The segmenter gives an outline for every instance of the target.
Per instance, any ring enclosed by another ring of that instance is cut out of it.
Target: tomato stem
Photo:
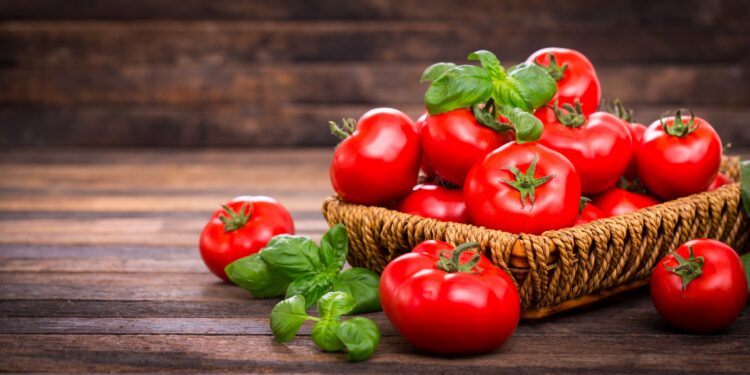
[[[549,63],[546,67],[536,62],[535,63],[540,66],[544,68],[550,76],[552,78],[556,81],[560,81],[564,76],[564,74],[568,67],[568,63],[564,63],[561,67],[558,63],[556,57],[552,52],[548,54],[549,59]]]
[[[482,269],[476,266],[481,258],[480,253],[475,253],[468,262],[461,264],[460,259],[462,253],[471,249],[479,246],[479,243],[475,242],[468,242],[456,247],[450,251],[444,251],[440,253],[439,259],[436,265],[437,268],[446,272],[451,273],[461,272],[474,274],[482,271]]]
[[[220,215],[219,218],[224,225],[225,232],[231,232],[239,229],[243,227],[249,220],[252,214],[253,210],[253,206],[251,202],[245,202],[241,207],[238,212],[233,211],[230,207],[226,205],[222,205],[225,215]]]
[[[663,118],[659,119],[663,129],[667,134],[674,136],[680,137],[684,137],[690,134],[695,131],[698,127],[698,123],[695,123],[695,116],[693,111],[689,110],[691,117],[687,123],[683,122],[682,115],[682,109],[678,109],[674,117],[674,120],[671,126],[667,126],[667,125]]]
[[[503,178],[501,180],[512,187],[519,191],[521,196],[521,204],[524,208],[527,196],[533,209],[535,198],[535,189],[556,176],[553,174],[538,178],[534,177],[535,172],[538,159],[538,155],[535,155],[531,163],[525,172],[521,172],[517,167],[513,166],[502,169],[507,170],[513,174],[516,180],[512,180]]]
[[[579,219],[584,210],[586,206],[591,200],[590,198],[583,196],[582,195],[579,201],[579,208],[578,215]]]
[[[477,122],[497,132],[504,132],[515,129],[513,127],[499,122],[497,114],[497,105],[491,97],[486,103],[482,103],[472,106],[472,112]]]
[[[648,193],[645,187],[641,182],[640,178],[636,178],[630,181],[623,176],[622,175],[616,185],[617,187],[634,193],[643,195],[647,195]]]
[[[628,122],[633,122],[633,115],[634,111],[631,109],[624,106],[620,99],[615,99],[611,104],[607,106],[607,112],[611,113],[615,115],[619,118],[624,120]]]
[[[586,122],[586,118],[582,111],[582,107],[579,99],[576,98],[574,102],[575,106],[566,103],[559,107],[557,99],[553,107],[554,112],[558,121],[565,126],[571,128],[577,128],[583,126]],[[566,112],[562,112],[564,108]]]
[[[352,118],[343,118],[341,127],[333,121],[329,121],[329,127],[332,134],[338,137],[343,140],[352,135],[356,128],[357,121]]]
[[[704,257],[695,257],[694,251],[692,246],[689,246],[689,255],[688,259],[682,258],[677,252],[673,252],[673,254],[678,263],[677,267],[668,267],[664,264],[665,269],[679,276],[682,281],[682,289],[685,290],[690,282],[701,275],[704,262]]]

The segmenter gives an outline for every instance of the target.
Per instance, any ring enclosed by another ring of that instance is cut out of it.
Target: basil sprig
[[[487,109],[491,106],[495,106],[496,110],[516,126],[517,141],[521,143],[535,141],[542,135],[543,123],[529,112],[548,103],[554,96],[557,90],[556,82],[544,68],[535,64],[523,63],[512,67],[506,70],[491,51],[479,50],[468,55],[468,61],[479,61],[480,65],[457,65],[450,63],[437,63],[427,68],[423,73],[421,81],[433,81],[425,94],[425,103],[429,113],[433,115],[457,109],[483,105]]]
[[[379,276],[374,272],[364,268],[352,268],[342,271],[348,251],[348,239],[345,227],[338,223],[323,235],[319,246],[307,236],[277,235],[258,253],[238,260],[228,265],[225,270],[230,280],[248,291],[256,298],[266,298],[280,296],[291,297],[295,295],[305,296],[306,307],[313,306],[326,292],[339,291],[350,293],[356,302],[351,312],[358,313],[380,311],[379,288]]]
[[[380,333],[376,325],[369,319],[362,317],[357,317],[344,321],[340,317],[352,312],[356,305],[356,301],[349,293],[341,292],[328,292],[319,299],[317,303],[318,317],[307,315],[305,297],[301,295],[296,295],[280,302],[272,309],[270,321],[271,328],[276,340],[283,343],[291,341],[305,322],[309,320],[315,322],[311,334],[312,341],[324,351],[333,352],[346,348],[349,361],[361,361],[370,357],[379,343]]]

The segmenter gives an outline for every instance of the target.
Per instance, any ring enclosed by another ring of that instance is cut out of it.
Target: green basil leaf
[[[356,302],[353,296],[348,293],[337,291],[329,292],[322,296],[318,302],[317,309],[322,319],[333,319],[350,312],[354,307]]]
[[[361,317],[356,317],[340,323],[336,331],[337,336],[346,347],[348,352],[348,359],[351,361],[361,361],[370,357],[379,343],[380,337],[380,333],[376,325],[369,319]]]
[[[748,284],[748,288],[750,292],[750,253],[748,253],[741,257],[741,261],[745,271]]]
[[[338,319],[334,320],[330,319],[324,319],[315,324],[311,333],[311,337],[314,343],[322,349],[322,350],[330,352],[339,351],[343,349],[344,345],[336,334],[338,328],[340,323]]]
[[[330,228],[322,237],[320,245],[320,254],[321,262],[328,271],[337,272],[342,268],[345,262],[348,251],[348,238],[345,226],[339,223]]]
[[[320,261],[318,247],[310,238],[303,236],[279,235],[272,238],[264,249],[259,252],[260,256],[274,271],[278,272],[283,276],[293,280],[325,270]]]
[[[380,311],[381,309],[379,295],[379,284],[380,278],[378,274],[368,269],[362,268],[351,268],[340,273],[334,278],[333,285],[333,290],[347,293],[353,297],[356,303],[351,313],[357,314],[369,312]]]
[[[475,104],[487,101],[491,96],[493,88],[492,82],[489,75],[486,70],[481,67],[470,65],[459,65],[447,71],[434,81],[432,83],[425,94],[425,103],[429,113],[433,115],[450,111],[456,109],[469,107]]]
[[[516,142],[521,143],[532,142],[537,140],[541,137],[544,127],[543,123],[535,116],[516,107],[506,106],[501,106],[499,112],[504,116],[515,126],[516,134]]]
[[[557,91],[557,82],[549,76],[545,69],[535,64],[523,63],[509,68],[507,79],[517,94],[522,100],[525,105],[514,105],[528,112],[545,105],[553,98]]]
[[[241,258],[227,265],[225,271],[230,280],[235,284],[250,292],[255,298],[266,298],[280,296],[284,295],[290,281],[279,274],[271,271],[265,262],[260,257],[257,253],[249,256]]]
[[[308,275],[293,281],[289,286],[286,292],[286,297],[288,298],[295,295],[301,295],[305,297],[307,307],[314,305],[325,293],[331,290],[332,286],[332,278],[329,274],[321,273],[322,274]]]
[[[270,323],[273,334],[277,341],[282,342],[289,342],[295,337],[301,326],[309,317],[305,310],[305,301],[304,297],[300,295],[296,295],[282,301],[275,305],[271,312]]]
[[[741,197],[745,213],[750,217],[750,160],[743,160],[740,165],[741,183]]]
[[[439,62],[432,65],[425,69],[420,79],[420,83],[428,81],[433,81],[440,77],[446,72],[451,69],[455,67],[456,65],[452,63]]]
[[[500,62],[494,53],[486,50],[480,50],[472,53],[467,57],[468,60],[473,61],[480,61],[482,66],[489,74],[492,79],[503,79],[505,75],[504,69],[501,65]]]

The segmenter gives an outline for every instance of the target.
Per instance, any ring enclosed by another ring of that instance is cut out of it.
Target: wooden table
[[[197,249],[198,234],[213,210],[234,195],[263,194],[277,197],[293,214],[299,232],[318,239],[327,227],[319,211],[321,200],[330,193],[327,171],[331,150],[269,151],[232,151],[0,151],[0,371],[59,372],[152,372],[156,371],[249,372],[314,372],[337,373],[384,372],[432,373],[439,372],[527,372],[639,373],[643,372],[746,373],[750,357],[750,318],[746,312],[726,333],[702,336],[679,333],[665,326],[651,305],[647,290],[640,290],[583,311],[563,314],[540,322],[522,323],[504,347],[489,355],[453,358],[437,357],[419,353],[397,334],[382,313],[368,314],[382,330],[382,343],[369,361],[354,364],[346,362],[344,354],[321,353],[309,339],[310,326],[303,327],[302,335],[287,346],[273,342],[267,318],[276,300],[254,300],[240,288],[220,282],[204,268]]]

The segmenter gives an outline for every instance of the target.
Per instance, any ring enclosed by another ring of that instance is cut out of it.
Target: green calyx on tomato
[[[582,126],[586,123],[586,117],[583,113],[580,100],[575,98],[574,105],[566,103],[559,107],[557,100],[552,108],[558,121],[563,125],[570,128],[578,128]]]
[[[674,267],[668,267],[664,265],[665,269],[679,276],[682,281],[682,289],[685,290],[690,282],[701,275],[704,262],[704,257],[695,257],[695,255],[692,246],[689,247],[689,257],[686,259],[681,256],[676,252],[672,253],[678,263],[678,265]]]
[[[427,68],[421,78],[421,82],[432,81],[425,95],[425,104],[430,114],[435,115],[462,108],[468,108],[483,104],[487,115],[480,113],[477,117],[483,124],[493,128],[498,124],[488,118],[489,114],[497,112],[506,117],[515,127],[518,143],[530,142],[539,138],[544,125],[530,113],[550,101],[557,91],[556,82],[541,66],[531,63],[523,63],[506,70],[491,51],[480,50],[470,54],[467,59],[471,61],[479,61],[481,66],[469,65],[457,65],[450,63],[437,63]]]
[[[524,174],[515,166],[507,167],[503,169],[510,171],[514,176],[516,180],[511,180],[503,178],[502,181],[511,186],[520,192],[521,205],[524,207],[527,196],[533,208],[535,199],[535,189],[547,182],[555,176],[554,174],[549,175],[538,178],[534,177],[535,172],[538,159],[538,155],[535,155],[531,163]]]
[[[225,214],[218,217],[224,225],[224,230],[228,233],[239,229],[243,227],[247,223],[251,216],[253,211],[253,205],[249,202],[245,202],[240,208],[239,212],[233,211],[229,206],[225,205],[220,206],[224,209]]]
[[[486,103],[472,106],[472,112],[477,121],[477,122],[498,132],[505,132],[513,129],[513,127],[499,122],[497,111],[498,106],[495,104],[493,99],[491,99]]]
[[[631,109],[624,106],[620,99],[616,99],[611,103],[607,102],[604,106],[606,109],[606,111],[615,115],[619,118],[628,122],[633,122],[633,115],[634,111]]]
[[[675,114],[674,120],[671,126],[668,126],[666,122],[664,122],[662,117],[659,120],[665,132],[670,135],[680,137],[684,137],[690,134],[695,131],[698,127],[698,125],[695,121],[695,116],[693,111],[689,111],[691,114],[691,118],[687,123],[683,122],[682,115],[682,109],[676,111],[676,116]]]
[[[581,196],[579,203],[579,216],[582,214],[587,204],[591,202],[591,199],[587,197],[583,196]]]
[[[561,67],[558,63],[555,55],[551,53],[548,54],[549,60],[549,65],[545,67],[537,62],[535,64],[545,69],[548,74],[556,81],[560,81],[563,77],[565,72],[568,68],[568,64],[564,63]]]
[[[622,175],[616,185],[619,188],[635,193],[643,195],[649,194],[647,190],[638,177],[632,180],[629,180]]]
[[[341,127],[333,121],[329,121],[329,126],[332,134],[338,137],[343,140],[352,135],[356,128],[357,120],[352,118],[343,118]]]
[[[450,251],[446,250],[441,252],[438,262],[436,264],[437,268],[446,272],[451,273],[461,272],[474,274],[482,272],[482,268],[476,267],[481,257],[479,253],[475,253],[469,261],[465,263],[460,263],[460,258],[462,253],[471,249],[479,246],[479,243],[475,242],[468,242],[456,247]]]

